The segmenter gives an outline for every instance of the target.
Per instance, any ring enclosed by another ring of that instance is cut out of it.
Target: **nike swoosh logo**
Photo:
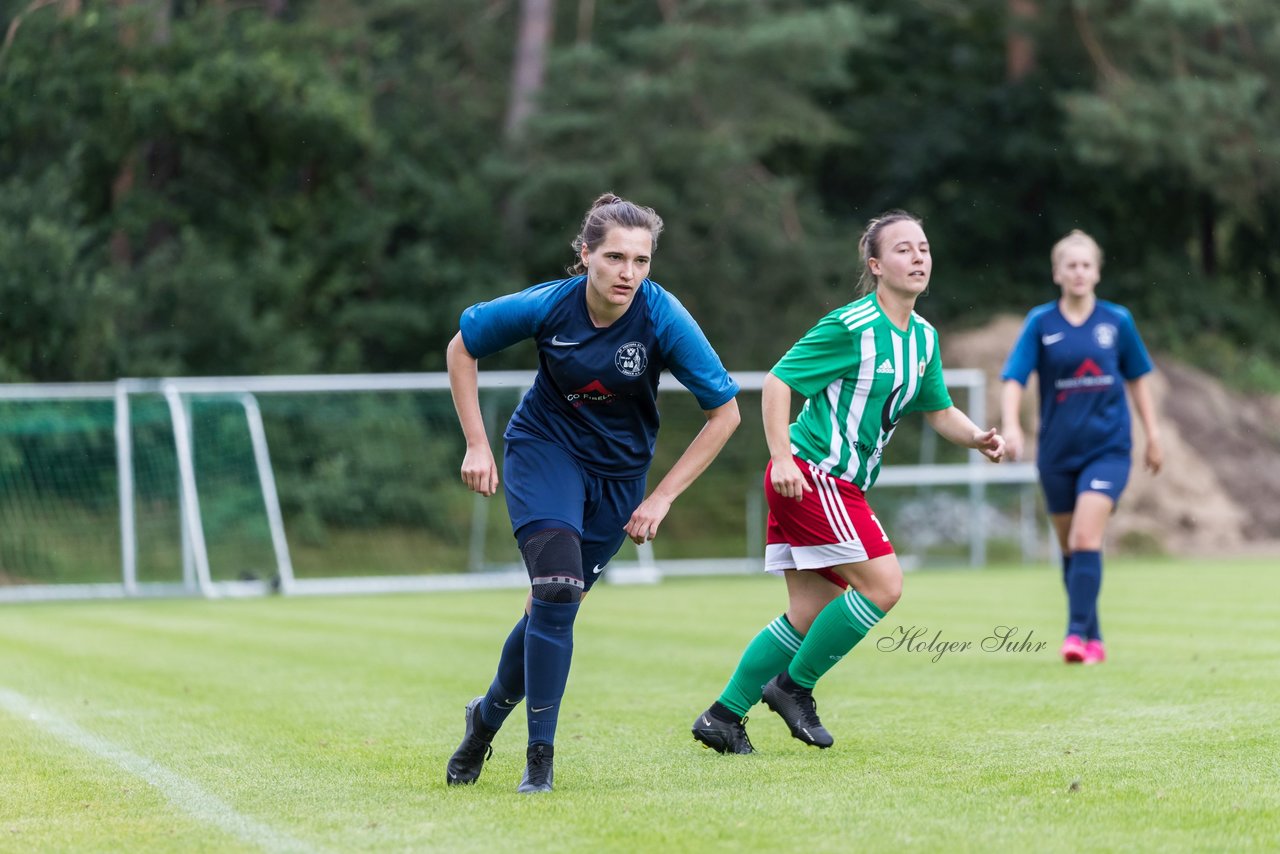
[[[593,574],[598,574],[603,571],[603,567],[597,563],[593,569]]]
[[[554,704],[545,707],[539,708],[530,708],[530,711],[534,713],[540,713],[548,710],[553,708]]]
[[[1095,479],[1090,481],[1089,485],[1091,489],[1102,490],[1108,489],[1112,487],[1112,483]]]
[[[557,347],[568,347],[575,346],[581,343],[576,341],[563,341],[558,338],[558,336],[552,336],[551,345]]]
[[[499,700],[498,703],[503,706],[509,708],[514,708],[518,701]]]
[[[702,722],[704,726],[709,727],[711,726],[711,722],[708,717],[704,715],[702,718]]]
[[[1065,336],[1065,332],[1053,333],[1055,334],[1046,335],[1042,337],[1042,345],[1050,345],[1060,342]]]

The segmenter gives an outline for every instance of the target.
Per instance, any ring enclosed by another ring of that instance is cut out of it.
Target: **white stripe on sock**
[[[857,621],[865,627],[868,632],[873,628],[880,618],[869,608],[866,600],[858,593],[851,589],[844,595],[851,612]]]
[[[784,625],[780,625],[781,620],[775,620],[766,627],[782,645],[794,652],[798,651],[801,641],[799,637],[794,634],[794,630],[788,631],[789,627]]]

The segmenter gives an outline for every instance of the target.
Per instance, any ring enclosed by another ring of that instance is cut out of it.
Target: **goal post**
[[[465,449],[444,373],[400,374],[124,379],[109,383],[0,385],[0,600],[188,595],[217,596],[430,590],[526,584],[502,500],[469,494],[456,474]],[[979,455],[939,443],[919,418],[903,420],[873,496],[879,515],[886,520],[905,565],[922,559],[984,565],[992,542],[1014,559],[1040,552],[1034,469],[1026,464],[988,465]],[[744,417],[739,433],[669,515],[660,541],[637,548],[627,542],[607,577],[612,581],[651,581],[666,575],[754,571],[763,565],[765,515],[761,479],[766,455],[757,412],[764,372],[740,372]],[[659,477],[689,443],[704,419],[694,399],[668,374],[660,382],[663,427],[653,471]],[[497,453],[506,420],[535,377],[530,371],[481,371],[481,408]],[[943,377],[978,423],[984,422],[985,379],[979,371],[947,370]]]

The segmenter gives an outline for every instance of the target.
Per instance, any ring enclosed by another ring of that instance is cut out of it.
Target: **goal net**
[[[414,589],[524,582],[502,496],[485,499],[467,492],[457,476],[464,450],[445,374],[178,379],[71,385],[0,386],[0,600],[121,595],[304,593]],[[872,499],[904,560],[981,564],[990,557],[1018,559],[1038,550],[1034,473],[1017,467],[976,465],[967,453],[938,441],[918,417],[902,421]],[[740,374],[743,425],[710,469],[680,498],[651,548],[624,544],[611,577],[751,571],[763,561],[765,512],[761,482],[766,453],[758,416],[761,374]],[[694,399],[669,377],[663,377],[663,420],[653,477],[668,469],[704,422]],[[501,432],[533,373],[481,371],[481,406],[500,460]],[[947,372],[960,406],[981,406],[982,380],[978,372]]]

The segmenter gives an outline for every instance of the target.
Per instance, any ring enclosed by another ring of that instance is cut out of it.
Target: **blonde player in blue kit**
[[[1102,664],[1106,657],[1096,608],[1102,577],[1101,553],[1106,525],[1129,479],[1132,431],[1124,386],[1129,388],[1146,436],[1144,459],[1147,470],[1158,474],[1162,464],[1162,449],[1147,377],[1154,368],[1128,309],[1095,297],[1102,263],[1102,250],[1090,236],[1076,229],[1052,247],[1053,280],[1061,287],[1061,299],[1032,308],[1003,370],[1002,425],[1011,458],[1020,457],[1024,443],[1020,412],[1024,386],[1033,369],[1039,374],[1040,420],[1037,462],[1046,503],[1063,555],[1063,578],[1068,596],[1068,624],[1061,654],[1066,663]]]
[[[647,277],[663,222],[656,212],[607,193],[593,203],[573,244],[577,256],[569,278],[548,282],[467,308],[447,354],[452,393],[467,445],[460,476],[469,489],[488,497],[496,493],[500,479],[479,406],[477,360],[528,338],[536,342],[540,363],[533,385],[518,406],[505,431],[503,478],[511,523],[532,584],[525,611],[506,640],[489,690],[466,705],[464,739],[447,763],[448,785],[471,784],[479,777],[497,731],[515,706],[526,700],[528,739],[526,770],[517,790],[525,794],[553,789],[553,744],[573,649],[573,626],[581,601],[628,535],[637,544],[653,539],[676,498],[709,466],[739,424],[737,387],[695,321],[674,296]],[[657,382],[666,369],[694,394],[706,417],[705,425],[646,499],[644,493],[659,426]]]
[[[864,497],[879,473],[883,452],[903,415],[921,411],[933,429],[950,442],[978,450],[995,463],[1003,458],[1004,441],[995,429],[982,430],[953,405],[942,378],[941,354],[936,329],[914,311],[916,300],[929,286],[933,261],[920,220],[898,210],[871,220],[858,244],[864,266],[858,299],[828,314],[784,355],[765,378],[761,410],[770,458],[763,485],[769,509],[765,569],[785,577],[789,607],[749,643],[721,696],[692,723],[693,738],[720,753],[754,753],[744,726],[748,709],[761,699],[785,721],[795,739],[823,749],[834,740],[819,720],[812,691],[817,681],[855,646],[902,596],[902,570],[887,535]],[[806,400],[795,424],[789,424],[793,391]]]

